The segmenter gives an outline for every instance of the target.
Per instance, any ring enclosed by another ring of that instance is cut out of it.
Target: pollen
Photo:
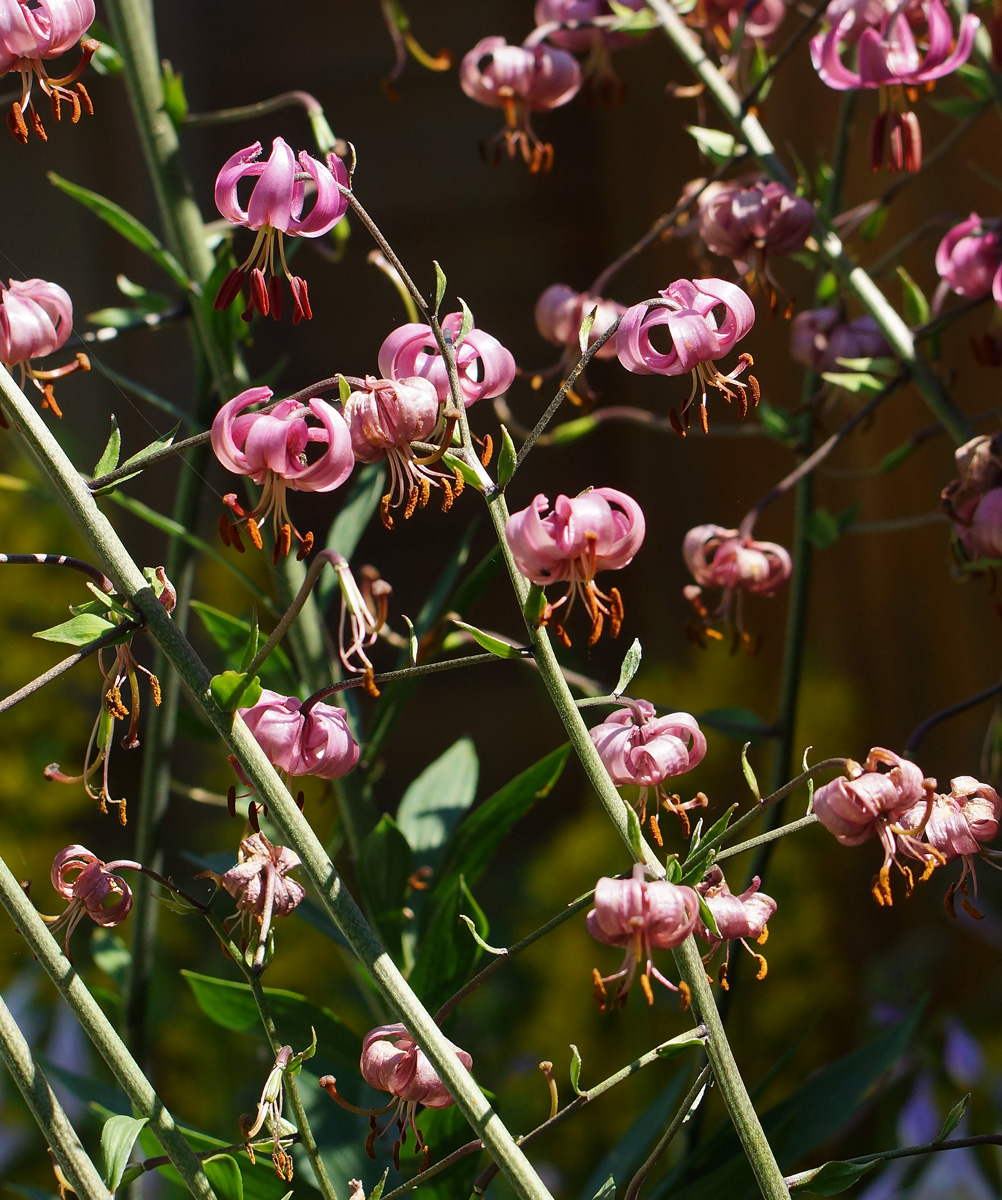
[[[755,957],[759,964],[759,968],[756,974],[756,980],[760,981],[766,978],[768,971],[768,965],[765,956],[758,954],[754,954],[753,957]]]
[[[678,986],[680,994],[680,1011],[685,1012],[691,1007],[691,990],[686,982],[683,979]]]
[[[248,521],[247,529],[248,535],[253,545],[259,551],[263,549],[263,542],[258,525],[254,520]]]
[[[654,998],[648,975],[643,972],[640,977],[640,985],[650,1007],[654,1002]]]

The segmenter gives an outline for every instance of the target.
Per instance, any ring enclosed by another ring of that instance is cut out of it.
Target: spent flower
[[[24,281],[10,280],[7,286],[0,285],[0,361],[11,374],[18,367],[22,388],[28,378],[42,394],[41,408],[50,410],[57,418],[62,415],[54,397],[52,381],[78,370],[89,370],[89,361],[85,353],[77,353],[73,361],[62,367],[42,371],[32,366],[31,360],[49,355],[62,348],[72,333],[73,321],[72,302],[67,292],[57,284],[39,279],[29,279]]]
[[[130,887],[120,875],[115,873],[116,868],[141,869],[138,863],[120,859],[107,864],[84,847],[74,844],[63,849],[55,856],[50,873],[52,885],[58,894],[68,901],[67,909],[57,917],[42,916],[52,930],[65,927],[64,947],[69,956],[69,941],[76,927],[85,916],[104,928],[112,928],[122,923],[131,911],[133,897]]]
[[[274,846],[263,833],[257,832],[243,839],[240,844],[237,863],[222,875],[219,883],[237,901],[237,913],[226,922],[227,927],[240,926],[244,942],[243,947],[248,964],[259,974],[263,969],[273,936],[272,919],[290,914],[305,899],[305,888],[289,876],[289,872],[301,864],[298,855],[286,847]]]

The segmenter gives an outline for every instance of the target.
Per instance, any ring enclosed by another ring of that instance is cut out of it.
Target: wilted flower
[[[630,496],[609,487],[586,490],[575,498],[559,495],[550,512],[547,496],[538,494],[530,506],[509,516],[505,531],[517,566],[524,576],[539,586],[566,581],[570,586],[559,600],[545,604],[540,624],[552,623],[556,634],[565,645],[571,644],[563,628],[576,597],[580,596],[591,621],[589,645],[594,645],[602,634],[605,616],[609,618],[612,636],[617,636],[623,616],[623,601],[617,588],[611,587],[608,595],[598,590],[593,579],[599,571],[626,567],[642,544],[646,525],[641,507]],[[559,621],[553,621],[554,613],[567,603]]]
[[[873,882],[872,892],[879,905],[890,905],[892,901],[889,874],[892,861],[904,877],[908,896],[915,884],[912,869],[900,861],[898,854],[902,853],[923,864],[922,882],[945,860],[938,850],[923,843],[920,837],[932,812],[936,781],[925,778],[917,765],[881,747],[874,747],[869,753],[863,765],[850,761],[846,768],[850,778],[840,777],[815,790],[812,807],[821,822],[844,846],[856,846],[874,836],[878,837],[884,850],[884,862]]]
[[[28,123],[42,141],[48,140],[43,125],[30,97],[33,78],[37,78],[39,86],[49,99],[54,117],[59,122],[63,103],[70,105],[72,123],[78,122],[83,111],[93,115],[93,106],[86,89],[78,80],[100,45],[93,38],[82,41],[80,60],[71,72],[61,78],[51,78],[41,60],[59,57],[83,38],[95,17],[94,0],[0,0],[0,74],[18,72],[21,77],[21,98],[13,102],[7,121],[11,133],[22,143],[28,142]]]
[[[957,540],[970,561],[1002,558],[1002,487],[997,487],[950,510],[950,514]]]
[[[699,419],[702,429],[707,430],[706,393],[708,387],[715,387],[729,400],[738,397],[741,417],[747,413],[749,390],[754,404],[758,403],[759,391],[757,380],[750,375],[747,384],[737,382],[738,376],[754,362],[750,354],[741,354],[737,368],[725,376],[714,367],[714,360],[727,354],[752,328],[755,318],[754,306],[745,292],[735,285],[719,279],[707,278],[694,281],[680,279],[660,292],[662,300],[635,305],[625,312],[617,332],[617,351],[620,362],[629,371],[640,374],[681,375],[691,371],[693,387],[681,410],[687,429],[689,422],[688,410],[694,398],[699,395]],[[650,336],[662,326],[666,326],[672,347],[665,353],[655,349]],[[684,428],[673,407],[670,416],[675,431],[684,437]],[[722,324],[718,324],[714,309],[723,306]]]
[[[883,162],[885,137],[889,134],[889,169],[915,171],[921,166],[921,137],[917,115],[907,108],[906,91],[928,84],[955,71],[970,56],[980,21],[973,13],[962,16],[955,44],[951,20],[942,0],[914,0],[904,3],[846,4],[844,0],[834,0],[827,12],[830,28],[811,40],[811,56],[815,68],[825,84],[836,90],[880,89],[880,111],[871,131],[871,166],[876,171]],[[921,57],[912,28],[924,19],[927,27],[927,51]],[[856,68],[847,67],[842,59],[847,47],[855,44]]]
[[[957,539],[964,552],[971,560],[1002,557],[1002,434],[976,436],[954,451],[959,475],[944,487],[941,494],[941,506],[953,523]]]
[[[447,401],[442,423],[439,430],[440,401],[433,382],[418,376],[393,380],[366,376],[364,388],[352,391],[345,402],[344,415],[350,429],[353,450],[357,461],[365,463],[387,461],[391,488],[381,499],[380,514],[384,526],[391,530],[395,524],[390,509],[404,505],[404,518],[409,519],[415,509],[427,505],[433,487],[440,488],[443,495],[442,510],[447,512],[464,489],[464,480],[458,468],[452,473],[433,469],[449,448],[459,413]],[[435,444],[415,453],[414,442],[428,442],[435,434]]]
[[[214,200],[222,216],[257,233],[253,247],[246,260],[226,276],[215,299],[214,308],[227,309],[249,279],[249,299],[242,318],[249,321],[254,310],[280,320],[284,306],[279,267],[290,285],[294,304],[293,323],[312,316],[306,281],[290,273],[284,253],[284,235],[314,238],[325,234],[344,216],[349,203],[338,187],[349,187],[348,171],[336,154],[328,154],[324,165],[302,150],[297,158],[282,137],[277,137],[267,163],[258,161],[263,149],[258,141],[231,156],[217,175]],[[297,175],[306,173],[314,182],[316,193],[313,205],[304,217],[305,184]],[[238,186],[246,178],[256,179],[246,209],[239,203]]]
[[[263,969],[272,931],[271,924],[273,918],[288,915],[305,899],[305,889],[296,881],[288,876],[288,872],[300,865],[300,857],[287,848],[273,845],[263,833],[255,833],[242,840],[239,848],[238,863],[221,876],[221,885],[237,902],[237,914],[226,923],[230,926],[240,925],[247,940],[247,960],[258,973]]]
[[[579,332],[583,319],[594,310],[595,316],[588,334],[587,345],[591,345],[627,310],[620,303],[584,292],[580,293],[563,284],[553,284],[543,292],[536,303],[534,315],[538,331],[548,341],[577,353],[579,349]],[[594,357],[607,359],[615,357],[617,333],[613,334],[596,352]]]
[[[734,629],[750,649],[750,640],[743,627],[743,593],[772,597],[787,581],[793,568],[789,554],[782,546],[741,535],[739,530],[709,524],[695,527],[686,534],[683,544],[683,558],[698,584],[685,586],[683,593],[703,619],[703,631],[711,636],[720,636],[707,624],[711,618],[724,619],[729,617],[731,606],[736,597],[737,614]],[[722,588],[723,592],[720,604],[712,613],[703,605],[702,592],[705,587]]]
[[[639,982],[649,1004],[654,1004],[650,978],[675,991],[680,991],[687,1005],[689,998],[688,988],[683,982],[678,988],[653,966],[651,957],[653,949],[670,949],[680,944],[696,928],[699,917],[699,900],[692,888],[671,883],[665,880],[650,881],[644,880],[644,867],[636,864],[631,879],[600,878],[595,889],[595,906],[587,915],[587,931],[600,942],[626,948],[626,953],[621,970],[605,978],[594,968],[593,975],[596,1002],[602,1012],[615,1005],[624,1006],[638,966],[643,965]],[[617,980],[622,980],[612,998],[608,998],[606,985]]]
[[[441,321],[441,329],[452,342],[462,396],[467,408],[478,400],[499,396],[510,387],[515,375],[515,363],[512,355],[495,337],[473,326],[457,345],[463,322],[463,313],[448,313]],[[408,323],[397,328],[382,342],[377,359],[380,372],[384,377],[397,381],[417,376],[433,383],[440,403],[449,403],[452,398],[447,366],[436,342],[430,326],[418,323]]]
[[[345,710],[320,702],[314,703],[306,713],[302,712],[302,702],[296,697],[287,697],[267,689],[262,689],[261,696],[253,706],[237,709],[249,730],[264,751],[272,765],[290,777],[313,776],[328,779],[340,778],[356,766],[360,748],[349,730]]]
[[[211,444],[217,458],[229,471],[246,476],[264,488],[259,502],[251,512],[242,509],[234,492],[223,497],[223,503],[246,523],[250,539],[259,549],[262,544],[259,529],[271,511],[275,536],[274,562],[289,552],[293,533],[301,544],[300,559],[310,552],[313,533],[300,534],[291,521],[287,510],[286,491],[330,492],[341,485],[350,474],[355,462],[349,429],[341,413],[333,405],[314,397],[307,406],[292,399],[280,400],[267,411],[246,412],[251,406],[272,399],[271,389],[256,386],[241,393],[221,407],[212,423]],[[224,542],[243,550],[236,522],[229,522],[225,516],[220,518],[220,532]],[[309,445],[323,445],[321,453],[311,461],[306,452]],[[309,417],[319,424],[308,424]]]
[[[53,862],[50,875],[53,889],[70,903],[59,917],[42,917],[52,930],[65,926],[64,947],[69,955],[69,940],[80,921],[86,916],[102,927],[109,928],[119,925],[129,915],[133,902],[131,889],[121,876],[114,873],[116,868],[141,869],[139,864],[128,860],[117,860],[107,864],[81,845],[71,845],[59,852]]]
[[[760,878],[755,876],[746,890],[737,896],[731,892],[720,868],[715,865],[696,889],[713,916],[720,936],[716,937],[700,919],[695,932],[711,944],[710,956],[715,952],[721,941],[728,942],[727,952],[719,974],[720,985],[727,991],[727,969],[731,941],[739,941],[758,962],[757,979],[764,979],[768,969],[765,957],[748,946],[748,938],[764,945],[768,937],[767,924],[777,909],[776,901],[758,890],[761,884]]]
[[[666,808],[680,817],[684,837],[690,833],[686,810],[707,805],[706,797],[700,792],[694,800],[681,803],[678,796],[668,794],[661,785],[669,778],[689,771],[702,760],[706,752],[706,741],[694,717],[681,711],[657,717],[654,705],[643,699],[622,701],[623,706],[588,732],[612,780],[618,786],[637,785],[641,788],[636,807],[641,822],[645,821],[648,793],[653,787],[656,796]],[[661,841],[656,812],[651,818],[651,829],[660,845]]]
[[[482,39],[462,60],[459,71],[461,87],[467,96],[485,105],[504,109],[507,128],[487,144],[497,143],[502,137],[510,158],[519,151],[532,172],[549,170],[553,156],[552,145],[541,142],[531,127],[530,114],[555,108],[570,101],[580,88],[581,74],[576,60],[565,51],[544,45],[511,46],[499,35]]]
[[[801,311],[792,320],[790,331],[790,354],[792,358],[819,373],[846,371],[840,360],[880,357],[889,354],[889,347],[873,317],[867,314],[848,322],[840,308],[825,307],[818,309]]]
[[[61,348],[71,335],[73,324],[72,302],[67,292],[59,285],[39,279],[10,280],[7,287],[0,286],[0,360],[11,374],[15,366],[19,367],[22,388],[27,377],[44,394],[40,407],[50,409],[56,417],[61,417],[61,412],[55,400],[51,381],[78,370],[89,370],[89,360],[85,354],[78,353],[73,362],[62,367],[43,371],[31,366],[30,360],[43,357]]]
[[[289,1183],[293,1177],[293,1160],[282,1143],[282,1139],[290,1137],[298,1131],[282,1117],[284,1102],[284,1079],[287,1072],[297,1073],[304,1057],[312,1056],[312,1049],[295,1056],[290,1045],[280,1047],[266,1080],[254,1116],[241,1118],[241,1131],[245,1142],[250,1143],[266,1125],[273,1140],[272,1158],[277,1177]]]

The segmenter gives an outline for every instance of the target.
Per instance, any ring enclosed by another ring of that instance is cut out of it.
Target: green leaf
[[[174,126],[178,127],[184,122],[189,110],[184,88],[182,75],[175,72],[169,61],[163,60],[162,67],[163,108]]]
[[[916,442],[909,440],[892,450],[881,459],[879,470],[884,474],[893,472],[909,458],[916,448]]]
[[[416,865],[437,866],[450,836],[475,799],[479,770],[477,753],[471,739],[464,737],[459,739],[409,785],[400,803],[396,816],[396,827],[414,852]]]
[[[436,889],[432,902],[426,904],[424,912],[431,913],[408,981],[430,1010],[434,1011],[466,982],[480,954],[480,947],[473,938],[462,936],[459,927],[463,915],[471,919],[479,938],[485,941],[489,933],[489,926],[485,916],[470,892],[463,877],[458,875],[447,890]]]
[[[552,445],[565,445],[573,442],[588,434],[597,427],[598,422],[594,416],[585,416],[580,418],[563,422],[552,428],[548,435]]]
[[[993,89],[991,81],[986,70],[969,62],[961,65],[955,72],[955,78],[959,78],[968,88],[972,94],[983,100],[990,101],[993,97]]]
[[[104,1179],[113,1193],[118,1188],[130,1155],[141,1130],[148,1123],[148,1118],[134,1118],[127,1116],[114,1115],[108,1118],[102,1127],[101,1146],[104,1165]]]
[[[825,549],[834,544],[855,518],[859,508],[859,501],[856,501],[840,514],[833,514],[823,508],[815,508],[809,515],[805,531],[808,538],[817,549]]]
[[[681,865],[677,855],[673,855],[669,856],[666,862],[666,881],[676,884],[681,882],[682,876]]]
[[[961,97],[930,97],[927,102],[936,110],[959,121],[980,115],[984,111],[986,106],[984,101],[976,98],[959,96]]]
[[[703,924],[711,935],[717,939],[721,938],[720,932],[716,922],[715,917],[712,911],[706,903],[702,895],[698,895],[699,902],[700,918]]]
[[[897,265],[896,272],[902,285],[903,293],[903,314],[906,321],[909,325],[914,327],[924,325],[929,321],[931,312],[929,303],[923,291],[902,265]]]
[[[936,1141],[944,1141],[955,1130],[963,1117],[971,1097],[970,1091],[962,1097],[951,1109],[944,1121],[942,1128]]]
[[[480,935],[477,929],[476,923],[466,914],[460,913],[459,918],[467,927],[471,935],[479,947],[483,950],[495,956],[503,955],[507,953],[507,949],[502,947],[495,947],[486,942]]]
[[[152,442],[122,463],[122,467],[140,467],[145,460],[170,446],[173,442],[180,428],[180,421],[169,431],[159,436]]]
[[[616,16],[621,18],[610,27],[619,32],[642,34],[659,27],[661,18],[651,9],[646,7],[635,10],[628,5],[617,0],[609,0],[609,7]],[[676,11],[683,15],[694,7],[695,0],[679,0],[675,5]]]
[[[507,428],[502,423],[501,428],[502,443],[498,461],[498,486],[504,488],[513,475],[517,456],[513,441]]]
[[[380,1200],[388,1177],[389,1167],[387,1167],[382,1176],[370,1194],[367,1200]]]
[[[262,687],[259,677],[255,676],[252,680],[248,680],[245,674],[230,669],[213,677],[210,682],[210,692],[215,702],[222,711],[233,713],[239,708],[252,707],[260,698]]]
[[[149,229],[118,205],[97,193],[73,183],[53,172],[48,172],[48,179],[60,190],[86,207],[127,240],[153,260],[181,287],[187,291],[195,290],[185,271],[178,262]]]
[[[447,278],[439,263],[433,259],[433,264],[435,271],[436,286],[435,289],[435,301],[434,312],[437,317],[447,288]]]
[[[626,805],[626,814],[629,843],[635,857],[639,861],[644,861],[645,855],[645,845],[638,816],[632,805]]]
[[[111,414],[111,432],[105,448],[94,469],[93,476],[98,477],[116,469],[119,460],[121,445],[121,435],[115,414]]]
[[[116,75],[121,74],[123,67],[123,62],[120,54],[112,43],[109,32],[105,26],[96,20],[91,24],[87,35],[99,41],[99,48],[90,62],[97,75]]]
[[[191,600],[190,605],[213,642],[223,655],[227,666],[234,670],[241,670],[248,665],[250,660],[245,660],[246,650],[251,641],[256,622],[252,623],[238,618],[197,600]],[[295,695],[298,687],[291,663],[285,651],[279,645],[271,654],[258,672],[262,685],[285,695]]]
[[[756,801],[761,800],[761,795],[756,775],[747,758],[747,752],[752,742],[747,742],[742,746],[741,757],[741,764],[744,777]]]
[[[483,649],[502,659],[516,659],[526,657],[526,650],[485,632],[461,620],[453,619],[453,624],[470,634]]]
[[[81,647],[88,645],[117,627],[115,623],[90,612],[83,612],[66,622],[32,634],[38,639]],[[124,642],[133,637],[135,630],[123,634],[120,640]]]
[[[586,351],[590,334],[597,314],[597,306],[594,306],[588,313],[584,315],[578,332],[578,342],[580,351],[582,354]]]
[[[692,1038],[684,1040],[677,1040],[656,1048],[656,1053],[659,1058],[666,1060],[670,1060],[680,1056],[695,1048],[703,1048],[705,1043],[701,1038]]]
[[[474,321],[472,313],[462,297],[457,297],[461,306],[462,314],[462,320],[459,332],[453,344],[454,348],[458,348],[462,343],[474,325]]]
[[[852,394],[880,392],[886,385],[886,381],[868,372],[823,372],[822,377],[825,381]]]
[[[401,938],[405,920],[404,908],[408,890],[408,881],[414,869],[414,856],[407,840],[390,815],[383,815],[360,845],[356,865],[356,873],[367,912],[382,941],[393,957],[399,959],[402,951]]]
[[[866,218],[860,226],[860,233],[865,241],[874,241],[881,233],[889,213],[889,208],[885,205],[878,205]]]
[[[820,279],[816,288],[816,297],[818,304],[824,304],[832,302],[838,296],[839,286],[837,276],[832,272],[826,272]]]
[[[120,991],[124,989],[131,962],[131,954],[127,945],[122,937],[105,928],[96,927],[91,935],[91,951],[93,959],[98,968],[112,979]]]
[[[789,1182],[791,1192],[825,1196],[832,1196],[840,1194],[852,1187],[856,1182],[884,1160],[878,1158],[862,1164],[839,1161],[829,1161],[813,1171],[804,1172],[792,1177]]]
[[[744,153],[745,147],[737,142],[732,134],[725,131],[696,126],[685,126],[686,131],[694,137],[701,152],[716,165],[722,165],[740,154]]]
[[[235,1158],[222,1153],[204,1160],[203,1165],[207,1177],[218,1200],[244,1200],[244,1192],[242,1175]]]
[[[577,1096],[584,1094],[579,1085],[582,1060],[580,1053],[576,1045],[572,1044],[570,1046],[572,1054],[569,1071],[570,1080],[572,1088]]]
[[[593,1200],[615,1200],[617,1186],[614,1178],[611,1174],[603,1183],[594,1194]]]
[[[618,680],[613,692],[614,695],[619,696],[624,692],[636,674],[642,660],[642,647],[639,639],[635,639],[623,659]]]
[[[346,404],[351,394],[351,386],[343,374],[338,374],[338,381],[339,398],[342,404]]]
[[[762,399],[756,409],[756,416],[768,435],[787,445],[796,435],[796,420],[786,409],[775,407]]]

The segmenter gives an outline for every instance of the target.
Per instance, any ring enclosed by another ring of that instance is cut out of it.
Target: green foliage
[[[713,165],[719,166],[730,161],[738,155],[744,153],[745,147],[736,141],[734,135],[728,132],[699,126],[686,126],[686,131],[691,134],[696,141],[700,151],[708,158]]]
[[[811,511],[806,526],[807,537],[818,550],[826,549],[835,543],[852,523],[857,515],[860,505],[860,501],[855,501],[839,514],[834,514],[823,508],[816,508]]]
[[[101,1139],[101,1147],[104,1167],[103,1178],[112,1192],[118,1188],[133,1148],[141,1130],[148,1122],[148,1118],[136,1118],[120,1115],[113,1115],[106,1120],[102,1128]]]
[[[420,944],[409,982],[429,1010],[433,1012],[466,982],[481,952],[480,947],[474,938],[464,934],[460,918],[464,915],[470,918],[480,938],[486,940],[490,928],[485,916],[466,885],[465,878],[461,875],[444,888],[436,887],[433,904],[426,905],[425,912],[433,909],[433,917],[429,920]]]
[[[498,462],[498,486],[504,488],[513,475],[517,456],[512,438],[506,426],[502,423],[501,428],[502,442]]]
[[[218,649],[222,652],[228,668],[234,671],[243,670],[249,663],[246,650],[253,640],[256,624],[233,616],[198,600],[192,600],[190,606]],[[285,651],[278,645],[258,671],[263,686],[286,695],[295,695],[298,689],[291,663]]]
[[[499,658],[506,659],[515,659],[525,657],[526,651],[521,647],[514,645],[460,620],[454,619],[453,623],[459,628],[466,632],[485,650]]]
[[[416,865],[436,867],[452,832],[474,802],[479,772],[478,758],[473,743],[465,737],[458,740],[414,780],[405,792],[397,811],[396,822],[400,832],[414,852]]]
[[[356,865],[356,873],[368,915],[382,942],[393,956],[399,960],[402,950],[402,933],[405,922],[404,908],[408,891],[409,881],[414,869],[414,855],[408,841],[392,817],[384,814],[363,841],[359,849]]]
[[[44,630],[36,632],[32,636],[41,640],[62,643],[79,648],[89,645],[117,628],[117,624],[93,612],[80,612],[69,620]],[[128,641],[134,635],[134,631],[126,631],[113,644]]]
[[[877,1158],[863,1164],[840,1161],[829,1161],[816,1170],[804,1173],[807,1178],[797,1177],[797,1182],[791,1186],[791,1193],[830,1196],[841,1194],[857,1182],[883,1160]]]
[[[638,671],[642,658],[642,647],[638,638],[634,640],[623,659],[617,683],[612,694],[619,696],[624,693]]]
[[[245,673],[228,670],[213,677],[210,683],[210,691],[214,701],[223,712],[235,713],[238,708],[252,707],[260,699],[262,688],[258,675],[249,680]]]

